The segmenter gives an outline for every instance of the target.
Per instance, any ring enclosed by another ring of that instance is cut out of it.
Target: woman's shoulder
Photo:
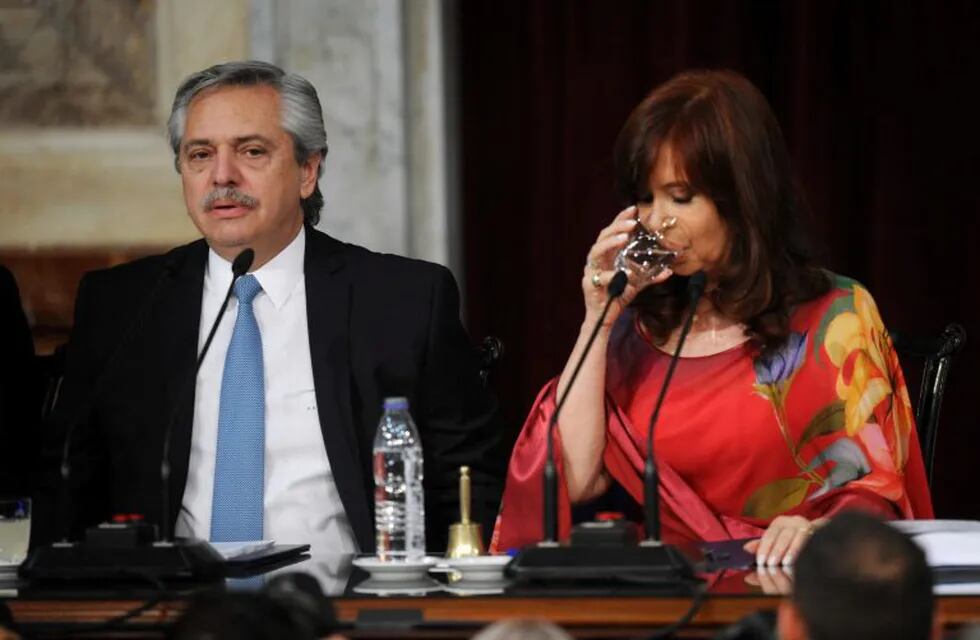
[[[833,299],[853,299],[855,295],[860,295],[871,299],[871,294],[865,286],[854,278],[828,271],[825,271],[831,284],[830,288],[825,296],[829,296]]]
[[[794,311],[790,322],[795,331],[826,328],[836,317],[853,314],[863,320],[868,320],[876,324],[881,323],[876,305],[872,296],[866,287],[855,279],[828,271],[827,275],[830,283],[828,290],[816,298],[798,306]]]

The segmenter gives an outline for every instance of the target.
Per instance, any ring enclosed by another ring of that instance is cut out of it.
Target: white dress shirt
[[[261,335],[265,378],[265,460],[264,537],[281,544],[310,543],[312,552],[357,553],[357,546],[332,475],[323,440],[316,401],[310,352],[304,275],[305,229],[301,229],[296,238],[274,258],[253,273],[263,288],[252,304]],[[233,295],[197,377],[192,438],[187,480],[175,532],[180,536],[209,540],[222,373],[238,310],[237,300]],[[198,350],[202,347],[232,279],[231,264],[211,249],[205,273]]]

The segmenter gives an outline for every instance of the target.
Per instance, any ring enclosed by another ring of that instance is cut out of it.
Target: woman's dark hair
[[[745,77],[730,71],[691,71],[676,76],[653,91],[631,113],[616,141],[615,156],[617,186],[627,205],[651,199],[650,178],[659,152],[666,145],[671,149],[677,174],[685,177],[694,193],[704,194],[714,202],[729,234],[728,258],[718,276],[718,288],[711,292],[713,304],[728,317],[745,324],[749,335],[765,350],[780,345],[788,334],[792,307],[825,293],[831,285],[827,274],[816,265],[810,239],[802,224],[803,201],[791,173],[788,152],[779,126],[765,98]],[[632,302],[655,341],[664,342],[681,321],[686,298],[686,278],[673,277],[660,286],[648,287]]]

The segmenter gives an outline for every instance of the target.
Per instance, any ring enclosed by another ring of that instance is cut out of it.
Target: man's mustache
[[[206,195],[202,202],[202,208],[207,212],[211,211],[217,201],[231,201],[246,208],[253,209],[258,206],[259,200],[242,192],[233,187],[221,187],[212,191]]]

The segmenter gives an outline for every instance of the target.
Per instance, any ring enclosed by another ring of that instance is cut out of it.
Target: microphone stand
[[[60,543],[36,549],[20,567],[19,574],[25,578],[43,581],[117,580],[146,579],[147,575],[158,580],[210,580],[222,577],[224,558],[205,540],[188,540],[175,543],[171,538],[169,522],[169,445],[172,429],[181,405],[195,382],[197,374],[228,304],[235,280],[246,272],[254,260],[254,252],[247,248],[237,256],[232,265],[233,279],[190,378],[184,382],[178,401],[165,428],[161,466],[163,513],[161,527],[164,533],[161,540],[155,542],[155,529],[147,522],[130,520],[106,523],[89,528],[83,543]],[[66,476],[68,446],[66,442],[62,473]]]
[[[215,334],[226,311],[237,280],[247,272],[254,260],[254,250],[245,248],[235,259],[232,265],[233,277],[216,317],[196,362],[193,374],[186,379],[179,393],[178,398],[164,431],[164,435],[160,469],[161,485],[161,542],[166,543],[172,542],[170,498],[170,446],[173,428],[179,416],[180,411],[196,382],[197,375],[205,357],[209,350]]]
[[[690,583],[694,578],[693,569],[687,558],[675,548],[659,543],[660,530],[656,496],[650,497],[647,470],[652,467],[653,489],[657,488],[655,464],[652,460],[652,448],[648,448],[648,458],[645,467],[645,518],[648,528],[648,539],[641,545],[631,544],[616,546],[597,545],[559,546],[554,526],[557,520],[557,475],[554,470],[554,455],[551,435],[560,409],[605,315],[605,311],[593,332],[549,423],[548,430],[548,455],[544,472],[545,494],[545,538],[540,544],[523,549],[507,567],[507,574],[521,583],[620,582],[644,585],[673,586]],[[705,276],[702,271],[691,277],[688,287],[690,308],[655,407],[647,439],[652,439],[652,426],[656,421],[678,358],[691,326],[697,302],[704,290]],[[622,272],[616,274],[621,276],[625,287],[626,274]],[[606,309],[613,298],[611,293]]]
[[[647,537],[642,544],[655,546],[660,545],[661,527],[659,508],[659,476],[654,454],[654,429],[657,421],[684,344],[691,329],[697,306],[706,286],[706,277],[704,271],[700,271],[690,277],[688,284],[688,312],[657,399],[654,410],[651,416],[647,436],[647,453],[644,469],[644,518]]]
[[[540,544],[546,546],[558,545],[557,525],[558,509],[558,482],[553,441],[555,428],[562,408],[592,346],[613,302],[621,296],[627,284],[627,274],[623,271],[617,271],[608,285],[608,297],[600,316],[591,333],[551,417],[547,427],[547,457],[542,477],[543,481],[543,539]]]

